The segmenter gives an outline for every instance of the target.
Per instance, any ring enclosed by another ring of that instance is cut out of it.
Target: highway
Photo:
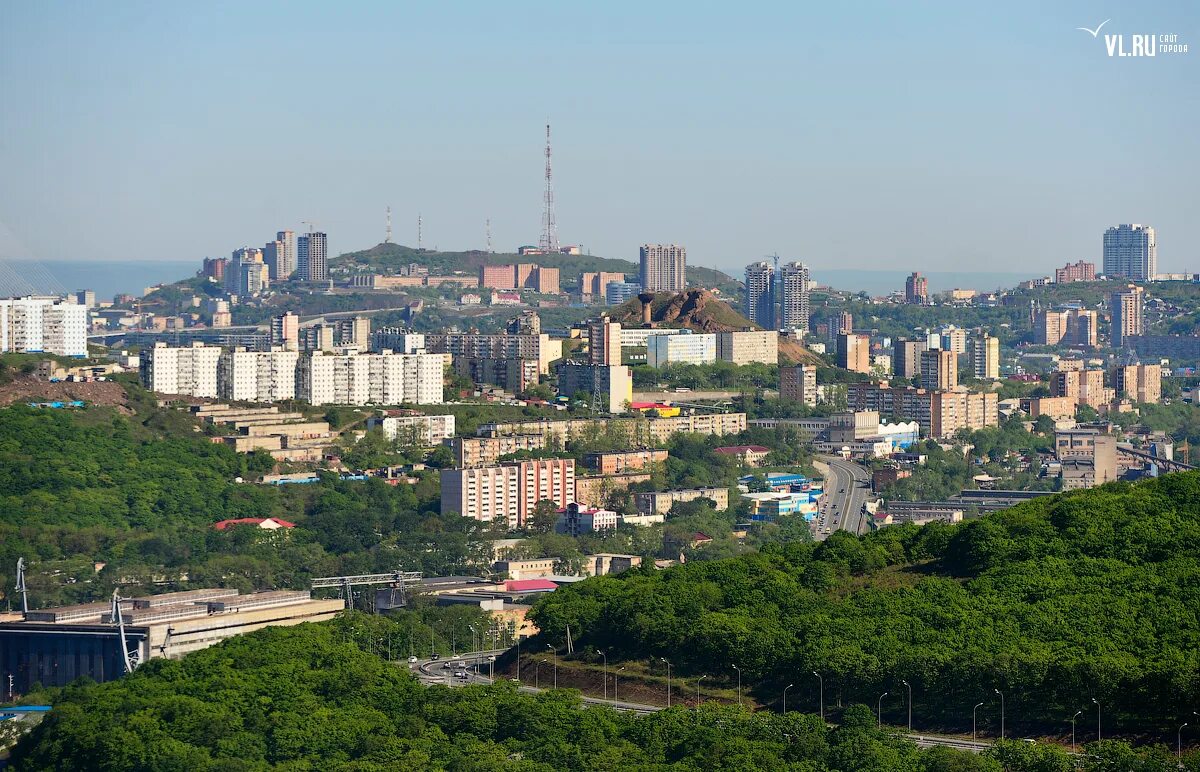
[[[844,530],[857,535],[866,531],[862,509],[870,492],[870,473],[866,467],[833,456],[821,456],[817,464],[826,469],[825,491],[820,500],[817,517],[814,527],[814,538],[821,541],[835,530]]]

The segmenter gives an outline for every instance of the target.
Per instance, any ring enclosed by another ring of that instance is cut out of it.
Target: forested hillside
[[[829,703],[872,702],[882,693],[904,694],[903,679],[912,684],[916,724],[969,730],[972,705],[987,700],[986,721],[994,721],[996,688],[1006,695],[1009,726],[1061,732],[1064,719],[1097,698],[1110,725],[1126,733],[1161,731],[1200,706],[1200,473],[1183,473],[1136,485],[1122,484],[1041,499],[965,524],[891,527],[859,540],[839,533],[819,545],[792,543],[723,561],[688,564],[661,572],[646,570],[589,580],[557,591],[539,601],[532,615],[550,641],[564,641],[569,624],[576,647],[606,649],[622,659],[670,657],[680,675],[728,677],[737,664],[752,687],[771,695],[790,682],[822,674]],[[884,716],[901,717],[905,701],[894,699],[884,704]],[[797,699],[815,709],[815,689],[805,688]]]

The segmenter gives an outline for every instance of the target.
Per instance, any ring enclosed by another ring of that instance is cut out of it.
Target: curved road
[[[828,470],[825,482],[825,492],[821,498],[814,527],[814,538],[821,541],[835,530],[845,530],[856,535],[864,533],[866,529],[862,510],[870,493],[870,473],[866,467],[837,457],[823,456],[819,459]]]

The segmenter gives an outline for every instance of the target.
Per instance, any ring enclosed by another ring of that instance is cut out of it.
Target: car
[[[464,680],[468,679],[469,675],[466,671],[457,671],[454,673],[454,677],[459,679]]]
[[[447,661],[442,664],[442,669],[444,670],[448,670],[452,668],[453,666],[451,662]]]
[[[434,661],[440,659],[440,655],[436,653],[432,653],[429,660]]]
[[[411,656],[407,659],[409,663],[416,663],[419,659],[415,656]]]

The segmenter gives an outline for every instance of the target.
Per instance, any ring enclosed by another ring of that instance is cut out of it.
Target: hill
[[[690,289],[680,293],[656,293],[651,305],[651,319],[657,326],[692,330],[709,333],[760,328],[710,291],[702,289]],[[642,302],[634,298],[610,311],[610,317],[624,325],[634,327],[642,325]]]

